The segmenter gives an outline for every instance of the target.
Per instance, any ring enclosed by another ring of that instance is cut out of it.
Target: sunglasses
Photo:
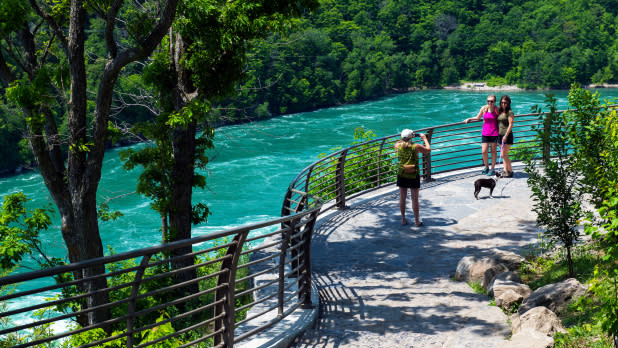
[[[495,103],[495,100],[487,100],[487,103]]]

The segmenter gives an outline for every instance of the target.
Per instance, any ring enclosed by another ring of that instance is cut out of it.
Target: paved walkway
[[[312,267],[320,298],[318,323],[294,341],[293,347],[501,347],[512,332],[507,317],[498,307],[489,305],[489,297],[475,293],[467,284],[452,280],[458,261],[466,255],[478,255],[493,248],[519,252],[536,240],[535,214],[531,212],[530,194],[522,168],[516,168],[514,178],[498,180],[493,199],[488,198],[488,190],[484,188],[476,201],[473,195],[473,181],[481,177],[478,171],[445,175],[432,182],[423,184],[420,195],[421,217],[425,226],[416,228],[408,199],[408,225],[401,227],[398,205],[398,187],[391,186],[360,197],[348,203],[350,209],[329,212],[320,218],[312,243]]]

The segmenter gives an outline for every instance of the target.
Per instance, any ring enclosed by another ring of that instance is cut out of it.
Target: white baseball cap
[[[412,130],[408,129],[404,129],[401,133],[401,138],[406,139],[412,139],[410,138],[414,137],[414,132]]]

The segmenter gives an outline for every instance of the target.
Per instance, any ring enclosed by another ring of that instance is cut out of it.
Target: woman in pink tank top
[[[463,123],[467,123],[471,121],[479,121],[483,117],[482,137],[481,141],[482,149],[482,155],[484,166],[482,173],[491,176],[495,175],[495,166],[497,155],[497,145],[499,136],[499,132],[497,119],[496,96],[492,94],[487,97],[487,105],[482,106],[477,116],[465,119]],[[489,156],[488,152],[491,147],[491,170],[489,167]]]

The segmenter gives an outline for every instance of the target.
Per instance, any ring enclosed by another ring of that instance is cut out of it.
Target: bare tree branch
[[[9,46],[5,49],[8,54],[17,64],[23,71],[27,71],[26,67],[25,60],[20,54],[19,56],[19,51],[15,48],[12,42],[8,36],[2,31],[0,31],[0,34],[7,44]],[[3,58],[2,62],[6,63]],[[7,66],[7,71],[11,71],[9,70]]]
[[[160,114],[161,110],[155,107],[154,102],[155,97],[147,93],[143,89],[139,89],[140,94],[127,93],[118,91],[114,94],[117,98],[114,99],[115,102],[112,108],[116,115],[126,108],[126,107],[135,106],[144,108],[154,115]]]
[[[105,30],[105,40],[109,50],[111,58],[115,58],[117,56],[118,48],[113,36],[117,15],[122,5],[123,0],[115,0],[111,6],[106,16],[107,20],[107,24]]]
[[[68,55],[68,42],[67,38],[62,30],[58,24],[50,14],[43,10],[35,0],[28,0],[31,6],[39,16],[45,20],[52,28],[58,37],[63,47]]]
[[[46,46],[39,62],[39,68],[42,67],[47,58],[47,56],[49,52],[49,50],[54,39],[56,34],[53,32],[51,37]]]

